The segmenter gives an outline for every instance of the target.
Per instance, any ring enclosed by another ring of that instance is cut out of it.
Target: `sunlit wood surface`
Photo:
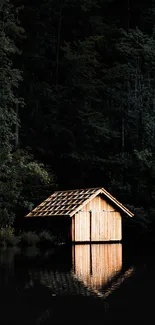
[[[72,225],[74,229],[72,233],[72,237],[73,241],[78,242],[85,242],[90,241],[94,242],[111,241],[120,241],[122,238],[122,218],[120,212],[116,211],[114,207],[107,202],[101,195],[99,195],[92,199],[89,203],[84,206],[82,210],[75,214],[75,220]],[[90,210],[91,212],[91,218],[90,215]]]

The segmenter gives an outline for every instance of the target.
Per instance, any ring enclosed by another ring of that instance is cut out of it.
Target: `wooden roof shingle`
[[[28,217],[46,216],[63,215],[69,216],[71,217],[77,212],[86,204],[95,197],[100,194],[102,194],[106,197],[122,210],[124,212],[131,217],[134,215],[124,206],[118,201],[108,192],[103,188],[89,188],[87,189],[81,189],[62,191],[56,191],[49,197],[40,204],[28,214],[25,216]]]

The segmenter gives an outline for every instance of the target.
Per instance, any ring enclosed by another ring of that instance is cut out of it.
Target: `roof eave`
[[[103,188],[99,188],[97,189],[96,189],[95,193],[94,193],[79,206],[74,210],[72,211],[68,214],[64,214],[62,215],[71,217],[79,211],[94,198],[101,193],[107,197],[108,198],[118,207],[126,214],[130,217],[132,217],[135,215],[131,212],[124,206],[115,198],[108,192]],[[39,207],[43,206],[45,203],[46,202],[51,200],[54,195],[55,197],[55,191],[52,195],[45,200],[38,206],[32,211],[28,213],[25,217],[44,217],[43,215],[41,216],[33,215],[33,213],[37,214],[38,211],[37,211]],[[56,216],[56,214],[52,214],[54,215],[48,215],[51,216]]]

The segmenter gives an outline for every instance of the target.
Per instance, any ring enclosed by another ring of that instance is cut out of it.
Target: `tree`
[[[20,110],[21,128],[19,134],[20,142],[22,148],[30,147],[33,153],[38,160],[49,164],[56,174],[59,188],[70,188],[92,186],[105,186],[123,202],[135,206],[140,215],[142,210],[144,215],[149,214],[149,207],[154,207],[154,156],[155,152],[154,141],[155,110],[154,75],[154,56],[155,52],[153,12],[154,6],[154,0],[140,6],[140,1],[127,0],[123,2],[123,15],[119,15],[121,0],[110,1],[64,0],[57,1],[43,0],[37,2],[27,0],[23,10],[19,14],[26,33],[26,40],[20,44],[23,54],[18,62],[19,68],[23,70],[23,76],[24,80],[19,89],[19,95],[25,99],[26,109]],[[18,0],[18,5],[23,3]]]
[[[19,123],[16,108],[16,103],[20,104],[24,102],[21,98],[17,97],[17,90],[22,79],[20,71],[14,67],[14,57],[20,53],[16,45],[16,40],[23,35],[23,29],[19,26],[19,22],[15,18],[16,14],[12,5],[10,5],[9,1],[6,1],[4,5],[0,7],[0,88],[0,225],[13,224],[15,214],[20,206],[29,208],[32,198],[28,197],[25,188],[25,178],[27,183],[30,183],[32,188],[32,182],[39,186],[39,183],[48,184],[50,179],[50,177],[41,164],[34,161],[34,158],[21,150],[16,150],[15,142],[17,128],[16,127],[17,123]],[[33,197],[34,193],[31,187],[31,196]]]

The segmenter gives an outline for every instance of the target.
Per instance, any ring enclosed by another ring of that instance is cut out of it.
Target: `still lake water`
[[[140,321],[146,321],[151,324],[154,318],[155,266],[155,254],[142,254],[142,250],[136,253],[134,248],[127,252],[121,244],[94,244],[92,245],[77,245],[70,247],[60,247],[55,250],[43,252],[38,249],[32,248],[22,250],[19,248],[0,249],[0,324],[41,324],[103,324],[108,324],[113,322]]]

